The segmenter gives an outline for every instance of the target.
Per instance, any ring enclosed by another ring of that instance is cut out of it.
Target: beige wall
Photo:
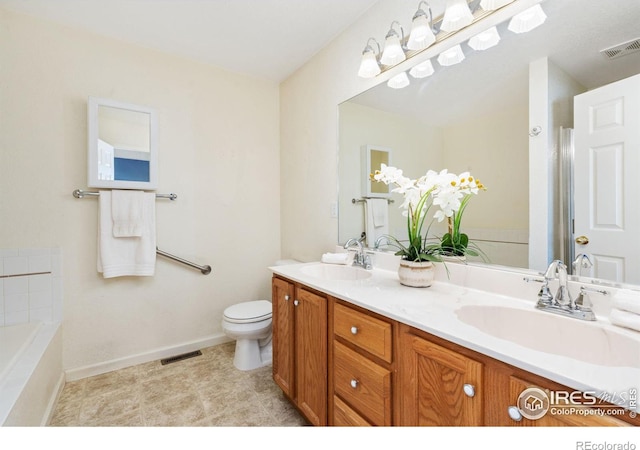
[[[405,176],[412,178],[420,178],[429,168],[439,169],[442,165],[442,132],[438,129],[430,127],[412,118],[379,110],[350,102],[340,104],[339,131],[339,210],[340,218],[339,241],[343,244],[350,238],[358,237],[365,228],[365,208],[363,204],[353,204],[351,200],[362,196],[362,177],[365,176],[362,166],[361,147],[368,144],[391,148],[391,165],[402,169]],[[395,202],[389,205],[389,233],[400,239],[407,239],[406,220],[400,207],[403,201],[402,195],[393,193],[392,197]],[[369,246],[373,246],[373,242],[367,242]]]
[[[225,307],[239,301],[270,298],[270,273],[267,269],[280,255],[280,217],[279,102],[277,85],[32,18],[0,10],[0,248],[60,246],[63,252],[64,286],[64,367],[71,370],[130,358],[189,342],[222,337],[220,321]],[[214,268],[209,276],[159,257],[155,277],[103,279],[96,271],[97,198],[74,199],[71,194],[74,189],[87,187],[87,96],[103,97],[156,108],[159,113],[159,193],[177,192],[178,201],[157,201],[158,248]]]
[[[324,252],[332,251],[338,241],[338,220],[331,217],[330,206],[338,199],[337,188],[338,110],[339,104],[384,80],[385,75],[372,80],[364,80],[357,77],[360,55],[368,38],[373,35],[383,35],[388,30],[390,17],[403,17],[407,14],[405,2],[398,0],[382,0],[372,7],[362,17],[300,69],[280,85],[281,192],[282,256],[308,261],[318,260]]]

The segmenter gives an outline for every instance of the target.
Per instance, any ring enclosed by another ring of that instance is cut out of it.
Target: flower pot
[[[466,256],[444,255],[440,255],[441,260],[446,263],[449,262],[467,263],[467,259]]]
[[[398,269],[398,276],[401,284],[410,287],[428,287],[432,285],[434,279],[435,271],[432,262],[428,261],[417,262],[413,261],[401,260]]]

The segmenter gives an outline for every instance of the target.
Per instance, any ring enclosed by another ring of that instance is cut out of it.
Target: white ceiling
[[[301,66],[345,29],[378,0],[0,0],[0,7],[76,27],[91,30],[95,33],[208,63],[236,72],[280,82]]]

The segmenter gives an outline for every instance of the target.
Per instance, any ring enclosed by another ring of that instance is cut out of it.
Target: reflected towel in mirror
[[[365,224],[366,228],[367,244],[371,248],[378,238],[383,235],[389,234],[388,205],[387,199],[383,198],[369,198],[365,200],[366,204],[366,217]]]

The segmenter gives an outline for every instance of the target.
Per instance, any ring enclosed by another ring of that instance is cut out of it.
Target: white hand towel
[[[388,207],[388,203],[387,199],[381,198],[371,198],[366,200],[366,230],[367,244],[370,248],[380,236],[389,234]]]
[[[348,264],[350,257],[350,253],[324,253],[321,258],[321,263],[336,264],[340,264],[344,265]]]
[[[632,329],[640,332],[640,315],[625,311],[614,308],[610,313],[609,318],[612,324]]]
[[[624,290],[620,289],[614,296],[612,302],[612,307],[637,314],[640,314],[640,292],[637,292],[629,290]]]
[[[116,190],[111,190],[111,210],[113,222],[113,237],[123,237],[142,236],[143,224],[143,206],[144,192],[140,191]]]
[[[155,202],[155,193],[144,193],[142,205],[142,231],[140,237],[114,237],[113,232],[112,205],[112,196],[110,191],[100,191],[99,202],[98,235],[97,270],[106,278],[122,276],[153,276],[155,271],[156,249]]]

